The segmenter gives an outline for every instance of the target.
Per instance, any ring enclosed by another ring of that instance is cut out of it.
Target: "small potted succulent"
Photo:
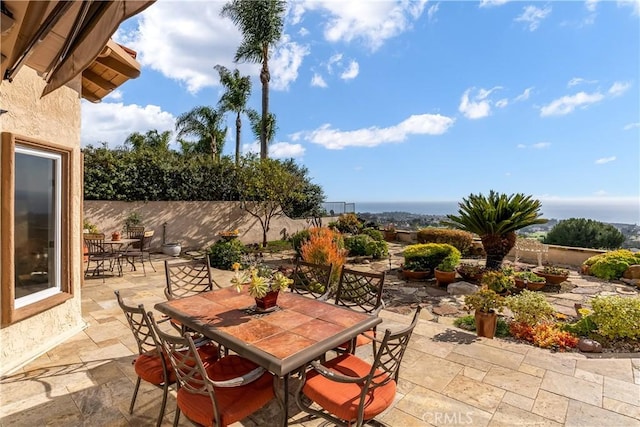
[[[545,266],[540,270],[536,270],[535,273],[540,276],[546,279],[547,283],[552,284],[559,284],[567,280],[570,272],[566,269],[560,267],[554,266]]]
[[[460,251],[453,247],[452,246],[450,253],[438,264],[434,270],[435,277],[438,285],[440,286],[447,285],[454,282],[456,277],[456,267],[461,257]]]
[[[249,294],[255,299],[257,309],[264,311],[276,307],[279,292],[286,289],[294,281],[286,276],[280,271],[274,270],[262,264],[252,266],[242,271],[240,263],[233,263],[234,276],[230,281],[236,288],[239,293],[246,287]]]
[[[482,276],[485,271],[485,267],[482,265],[474,263],[465,262],[458,265],[456,269],[458,273],[464,279],[468,281],[480,282]]]
[[[469,295],[465,296],[465,305],[469,311],[474,309],[474,313],[477,335],[489,338],[494,338],[497,325],[497,313],[502,312],[505,306],[505,299],[494,291],[484,286],[477,291]]]

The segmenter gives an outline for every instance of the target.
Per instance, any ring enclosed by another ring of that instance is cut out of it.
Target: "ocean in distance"
[[[541,210],[543,218],[550,219],[586,218],[607,223],[640,224],[640,203],[636,201],[625,200],[605,201],[575,201],[565,202],[558,200],[543,201]],[[456,214],[458,210],[458,201],[430,201],[428,202],[355,202],[355,213],[361,213],[406,212],[415,214],[432,215],[439,215]]]

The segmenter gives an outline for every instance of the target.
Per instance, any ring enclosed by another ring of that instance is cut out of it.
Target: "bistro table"
[[[122,256],[126,258],[126,254],[131,244],[136,243],[142,241],[140,239],[130,238],[122,238],[115,240],[110,238],[106,238],[103,243],[111,246],[111,252],[121,252]],[[132,266],[135,272],[135,267],[131,261],[129,261]],[[121,263],[120,266],[121,269]]]
[[[256,311],[254,299],[246,292],[238,293],[234,286],[156,304],[156,309],[238,354],[250,360],[274,374],[274,388],[278,402],[283,410],[282,426],[288,425],[288,375],[313,360],[364,332],[371,329],[382,321],[379,317],[362,313],[290,292],[280,292],[277,309],[266,313]]]

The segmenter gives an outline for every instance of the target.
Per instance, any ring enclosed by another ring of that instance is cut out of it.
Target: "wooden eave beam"
[[[98,86],[103,89],[109,91],[113,90],[118,87],[118,85],[105,79],[99,75],[87,68],[82,74],[82,76]]]
[[[116,72],[125,76],[130,79],[134,79],[140,76],[140,70],[131,68],[131,67],[109,56],[105,57],[99,57],[95,60],[102,65]]]

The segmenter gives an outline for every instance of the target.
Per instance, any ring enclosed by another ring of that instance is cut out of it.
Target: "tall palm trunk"
[[[239,164],[240,152],[241,128],[242,124],[241,125],[241,120],[240,111],[237,112],[236,123],[236,139],[235,156],[235,160],[236,166]]]
[[[212,154],[212,158],[213,162],[216,162],[217,156],[217,148],[216,139],[215,135],[212,135],[211,138],[210,145]]]
[[[514,246],[516,241],[516,232],[511,232],[504,234],[487,234],[480,237],[485,251],[487,255],[486,260],[486,268],[490,270],[497,270],[501,268],[504,259]]]
[[[267,131],[268,133],[267,123],[269,115],[269,87],[270,75],[268,65],[268,44],[264,43],[263,46],[263,51],[262,68],[260,74],[260,78],[262,85],[262,118],[260,140],[260,158],[263,159],[267,158]]]

